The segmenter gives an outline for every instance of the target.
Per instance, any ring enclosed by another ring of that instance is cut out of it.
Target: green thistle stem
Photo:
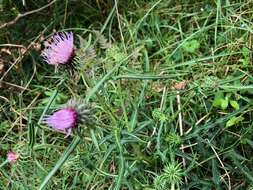
[[[5,160],[1,165],[0,163],[0,168],[7,164],[8,162],[8,160]]]
[[[175,190],[175,184],[173,183],[171,183],[171,190]]]

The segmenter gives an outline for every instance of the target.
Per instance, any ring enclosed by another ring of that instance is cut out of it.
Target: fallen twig
[[[6,72],[1,76],[0,81],[1,83],[5,77],[14,66],[22,60],[24,56],[28,51],[29,50],[31,49],[34,44],[41,36],[45,32],[46,28],[39,34],[41,35],[38,35],[25,49],[23,53],[22,51],[22,53],[11,65],[7,70],[8,71],[4,71]]]
[[[12,21],[5,23],[1,25],[0,24],[0,29],[2,29],[9,26],[13,25],[20,19],[24,17],[40,11],[50,6],[56,2],[56,0],[54,0],[44,6],[40,8],[30,11],[26,12],[22,14],[18,14]]]
[[[183,136],[184,134],[182,117],[181,106],[180,94],[178,90],[177,92],[177,96],[176,94],[178,109],[179,113],[178,117],[179,115],[179,126],[180,136]],[[186,168],[186,161],[184,157],[182,157],[182,163],[184,168]],[[181,145],[181,149],[184,154],[184,148],[183,150],[184,145],[182,143]],[[185,183],[189,182],[188,181],[186,175],[185,178]]]

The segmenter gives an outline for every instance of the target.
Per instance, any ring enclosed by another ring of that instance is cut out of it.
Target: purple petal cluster
[[[72,132],[73,128],[74,128],[80,123],[88,123],[91,117],[90,115],[90,111],[89,106],[88,106],[81,101],[72,99],[67,102],[67,104],[61,109],[60,109],[44,119],[44,123],[51,127],[57,131],[61,132],[66,134],[66,137],[70,135]]]
[[[56,130],[67,134],[67,136],[71,133],[73,128],[77,125],[78,116],[77,111],[71,108],[65,108],[58,111],[57,111],[52,115],[45,119],[45,123],[49,126]]]
[[[42,51],[41,55],[43,59],[46,63],[54,65],[65,64],[70,63],[73,58],[75,53],[74,52],[74,37],[72,32],[58,32],[47,40],[48,41],[44,42],[45,49]]]
[[[16,163],[20,156],[18,153],[11,151],[10,150],[7,154],[7,161],[12,164]]]

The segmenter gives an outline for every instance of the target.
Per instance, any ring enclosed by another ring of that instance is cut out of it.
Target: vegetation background
[[[30,0],[0,0],[0,189],[18,189],[23,190],[32,189],[86,189],[92,190],[113,189],[117,190],[194,189],[208,190],[215,189],[252,190],[253,184],[252,97],[253,91],[252,62],[253,0],[128,0],[66,0],[62,1]],[[87,100],[94,108],[94,123],[89,126],[79,126],[80,132],[67,138],[40,123],[42,118],[73,97]],[[75,44],[79,52],[77,69],[61,69],[57,72],[54,67],[43,62],[40,55],[44,40],[56,31],[73,31],[75,35]],[[6,153],[11,150],[21,155],[15,164],[6,163]]]

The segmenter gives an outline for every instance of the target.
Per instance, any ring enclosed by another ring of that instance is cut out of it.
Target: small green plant
[[[239,60],[243,65],[243,66],[247,66],[249,64],[250,60],[250,50],[248,48],[244,47],[242,49],[242,53],[244,58],[243,58]]]
[[[166,137],[166,141],[172,146],[176,146],[181,144],[181,138],[177,133],[171,132],[173,133],[168,133],[170,134]]]
[[[200,44],[197,40],[189,40],[191,41],[186,41],[183,45],[184,52],[185,51],[189,53],[195,53],[197,50],[198,48],[199,50]]]
[[[237,116],[233,116],[233,117],[229,119],[226,123],[226,128],[233,126],[244,120],[244,117],[240,116],[236,117]]]
[[[163,122],[164,122],[168,119],[166,115],[158,108],[157,108],[153,110],[152,113],[153,119]]]
[[[173,163],[168,164],[164,169],[162,174],[161,174],[155,178],[154,183],[156,190],[163,190],[168,189],[175,190],[176,186],[177,186],[178,189],[180,187],[178,186],[182,183],[182,179],[184,175],[181,164],[176,162],[171,162]]]
[[[239,110],[240,108],[240,107],[237,100],[235,100],[231,98],[232,94],[231,93],[227,93],[224,98],[224,94],[221,92],[217,92],[215,95],[215,99],[213,101],[213,106],[219,108],[223,110],[226,110],[227,109],[229,105],[236,110]]]

